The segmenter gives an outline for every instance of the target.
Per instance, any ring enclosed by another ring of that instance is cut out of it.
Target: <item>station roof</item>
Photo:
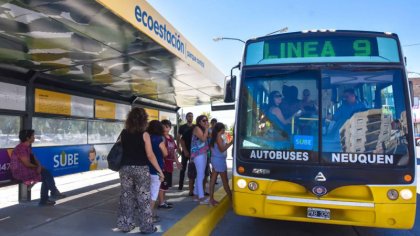
[[[152,101],[177,107],[193,106],[221,99],[224,75],[208,60],[178,31],[144,0],[128,0],[124,1],[106,0],[0,0],[0,75],[15,74],[16,78],[37,74],[36,83],[41,83],[78,88],[82,91],[94,94],[108,94],[129,100],[139,97],[145,101]]]

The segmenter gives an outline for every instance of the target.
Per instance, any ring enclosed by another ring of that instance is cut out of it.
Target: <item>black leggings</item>
[[[182,156],[181,165],[182,163],[182,168],[180,172],[179,181],[179,189],[182,189],[184,184],[185,173],[187,168],[187,164],[189,160],[189,157],[187,157],[183,154],[180,156]]]

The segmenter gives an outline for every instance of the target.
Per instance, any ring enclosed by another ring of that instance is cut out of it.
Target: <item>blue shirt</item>
[[[163,153],[162,152],[159,146],[163,141],[163,136],[155,135],[150,135],[152,147],[154,153],[156,157],[158,163],[161,169],[165,168],[164,167]],[[151,163],[149,161],[149,166],[150,174],[153,175],[157,175],[157,170],[153,167]]]
[[[343,102],[342,106],[339,107],[334,115],[333,120],[336,122],[334,126],[335,129],[339,130],[346,121],[350,118],[351,118],[354,113],[366,110],[366,105],[361,102],[357,101],[353,104],[350,104],[346,102]]]

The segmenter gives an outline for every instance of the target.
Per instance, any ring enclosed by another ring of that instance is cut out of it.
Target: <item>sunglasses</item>
[[[208,122],[208,120],[207,119],[203,119],[203,120],[200,121],[202,122]]]
[[[282,98],[284,96],[280,95],[276,95],[273,97],[278,98]]]

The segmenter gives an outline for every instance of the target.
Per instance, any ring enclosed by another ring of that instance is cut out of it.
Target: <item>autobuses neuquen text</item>
[[[236,87],[236,115],[233,187],[233,210],[240,215],[286,220],[349,225],[394,228],[412,228],[415,219],[416,199],[415,158],[409,92],[404,60],[398,36],[392,33],[329,30],[291,33],[267,36],[246,41],[239,82]]]

